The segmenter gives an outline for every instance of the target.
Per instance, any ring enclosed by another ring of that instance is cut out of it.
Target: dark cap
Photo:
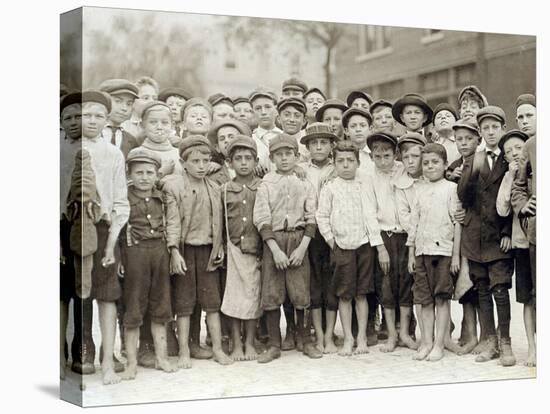
[[[432,122],[435,122],[436,114],[444,110],[449,111],[454,117],[456,122],[457,119],[458,121],[458,115],[454,107],[451,105],[447,103],[439,103],[435,108],[433,112],[433,118]]]
[[[317,122],[310,124],[306,127],[305,131],[305,135],[300,139],[300,144],[306,145],[310,140],[318,138],[325,138],[329,139],[333,142],[338,141],[338,137],[333,133],[331,129],[327,124],[320,122]]]
[[[415,132],[408,132],[400,137],[398,140],[398,144],[397,145],[401,151],[401,146],[406,143],[418,144],[419,145],[423,146],[427,144],[427,140],[426,139],[422,134]]]
[[[248,125],[238,120],[229,118],[228,119],[216,120],[212,125],[208,133],[208,138],[210,141],[211,145],[215,146],[217,142],[217,134],[220,128],[227,126],[231,126],[238,130],[240,135],[248,136],[250,137],[252,133]]]
[[[80,92],[74,92],[66,95],[61,99],[60,104],[60,114],[62,113],[65,108],[69,106],[74,104],[78,104],[81,105],[82,101],[82,93]]]
[[[268,88],[263,87],[259,87],[251,92],[249,95],[249,100],[252,105],[253,100],[254,100],[259,97],[266,97],[272,100],[276,104],[277,104],[278,98],[275,92],[272,90]]]
[[[372,133],[367,137],[367,144],[368,148],[372,150],[372,146],[374,142],[379,141],[385,141],[391,143],[394,148],[396,148],[398,140],[396,136],[390,133],[381,131],[377,131]]]
[[[106,92],[110,95],[118,95],[126,93],[131,95],[135,98],[139,98],[138,93],[139,91],[136,85],[129,81],[125,79],[110,79],[101,83],[100,88],[99,88],[102,92]]]
[[[269,149],[270,155],[279,149],[284,148],[289,148],[298,151],[298,147],[297,140],[293,137],[285,133],[281,133],[271,139],[269,145]]]
[[[157,169],[161,167],[162,161],[159,155],[155,152],[151,150],[147,149],[143,147],[138,147],[131,149],[126,158],[126,162],[128,165],[133,162],[138,162],[149,163],[155,165]]]
[[[160,92],[158,98],[161,101],[166,102],[167,99],[171,96],[177,96],[182,98],[186,100],[190,99],[192,96],[189,92],[181,88],[177,87],[169,87],[171,88],[166,88],[161,91]]]
[[[354,115],[358,115],[363,117],[367,119],[369,126],[372,124],[372,120],[373,120],[372,116],[369,112],[359,108],[355,108],[353,107],[348,109],[344,112],[344,113],[342,117],[342,123],[344,128],[347,128],[349,121],[350,118]]]
[[[529,136],[525,133],[517,129],[513,129],[505,133],[501,138],[498,143],[498,146],[503,153],[504,151],[504,146],[505,142],[512,138],[518,138],[525,142],[529,139]]]
[[[401,114],[403,110],[406,105],[414,105],[419,106],[423,110],[427,117],[422,126],[424,127],[430,123],[431,123],[433,115],[433,111],[427,103],[425,98],[421,95],[414,93],[410,93],[404,95],[395,102],[392,108],[392,114],[395,120],[400,124],[405,125],[401,118]]]
[[[533,106],[536,107],[536,100],[535,95],[531,94],[522,94],[518,96],[518,97],[515,105],[516,109],[520,106],[524,104],[528,104]]]
[[[465,94],[468,92],[476,96],[477,96],[478,99],[482,101],[482,105],[483,107],[488,105],[488,102],[486,97],[485,96],[477,86],[473,85],[468,85],[463,88],[460,92],[458,96],[458,98],[459,106],[463,99]]]
[[[481,121],[486,118],[493,118],[504,124],[502,125],[506,124],[506,118],[505,113],[502,108],[493,105],[489,105],[480,109],[478,113],[476,114],[476,118],[478,125],[481,125]]]
[[[351,106],[354,100],[358,98],[362,98],[366,100],[369,104],[369,106],[373,103],[373,99],[370,95],[365,92],[361,91],[353,91],[347,96],[346,101],[348,107],[352,107]]]
[[[327,109],[331,108],[335,108],[339,109],[343,112],[345,112],[348,108],[343,101],[342,101],[338,99],[330,99],[325,101],[323,105],[319,108],[315,115],[318,122],[322,122],[324,113]]]
[[[87,90],[82,92],[82,103],[88,102],[92,102],[101,104],[105,106],[108,114],[111,110],[111,102],[110,98],[104,93],[100,91],[96,90]]]
[[[284,81],[282,85],[282,91],[289,90],[296,90],[300,91],[304,94],[308,89],[306,83],[299,79],[295,77],[291,77],[291,78]]]
[[[325,93],[324,95],[323,91],[316,87],[312,87],[314,88],[310,88],[304,93],[303,97],[305,101],[306,96],[310,94],[311,93],[316,92],[322,96],[325,100],[327,99]]]
[[[471,120],[459,119],[459,120],[455,122],[452,128],[455,131],[461,128],[467,129],[473,132],[478,136],[480,135],[479,130],[477,123],[473,120]]]
[[[305,114],[307,110],[306,107],[305,103],[303,99],[298,97],[286,97],[282,99],[281,99],[277,105],[277,109],[280,113],[284,108],[288,106],[292,106],[299,110],[301,113]]]
[[[257,145],[255,141],[251,137],[243,135],[236,135],[229,145],[227,149],[227,153],[231,153],[232,150],[236,148],[244,148],[252,150],[257,156]]]
[[[208,110],[208,111],[212,117],[212,111],[213,113],[212,107],[208,101],[202,98],[198,97],[193,97],[186,101],[182,108],[182,115],[184,115],[187,109],[194,106],[201,106]]]
[[[381,99],[374,101],[370,106],[369,110],[372,115],[377,107],[387,107],[391,109],[393,108],[393,104],[391,102]]]
[[[246,103],[250,104],[250,102],[249,98],[242,96],[237,96],[239,97],[234,97],[232,100],[234,105],[236,105],[240,103]]]
[[[223,102],[228,104],[233,107],[233,102],[231,98],[222,93],[217,93],[208,97],[208,102],[213,106],[214,106]]]
[[[180,158],[184,152],[191,148],[195,147],[204,146],[208,147],[209,150],[212,151],[211,145],[208,139],[201,135],[191,135],[184,138],[179,146],[179,150]]]

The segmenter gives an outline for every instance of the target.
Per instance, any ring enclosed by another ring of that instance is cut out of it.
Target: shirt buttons
[[[145,198],[145,202],[149,202],[149,198]]]
[[[154,230],[152,228],[150,231],[151,234],[154,234]]]
[[[146,217],[148,218],[146,219],[148,219],[152,218],[151,217],[150,213],[149,215],[148,213]]]
[[[244,240],[244,236],[241,236],[240,239],[243,240]]]
[[[244,217],[242,218],[243,222],[246,222],[248,220],[246,219],[248,218]]]
[[[242,204],[243,202],[243,204],[247,204],[246,201],[247,200],[243,200]]]

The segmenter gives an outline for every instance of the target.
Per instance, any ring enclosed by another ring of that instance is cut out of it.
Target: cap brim
[[[139,97],[134,91],[127,89],[119,89],[112,92],[107,92],[111,95],[131,94],[134,98],[139,98]]]
[[[429,105],[420,100],[412,99],[408,99],[404,100],[399,100],[393,105],[392,110],[392,114],[395,120],[402,125],[405,126],[404,122],[401,119],[401,113],[403,109],[406,105],[415,105],[421,107],[427,116],[427,118],[422,125],[422,127],[429,125],[432,121],[433,115],[433,111]]]
[[[311,140],[319,138],[326,138],[334,142],[339,140],[337,136],[333,134],[323,133],[314,133],[312,134],[307,135],[303,136],[300,140],[301,145],[307,145],[307,143]]]

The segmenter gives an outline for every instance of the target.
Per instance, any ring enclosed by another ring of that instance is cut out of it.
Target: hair
[[[349,152],[353,153],[358,163],[359,163],[360,160],[359,155],[359,148],[349,141],[338,141],[333,149],[332,153],[333,159],[336,159],[337,153]]]
[[[157,81],[152,78],[148,76],[143,76],[139,78],[138,78],[135,84],[138,88],[138,90],[141,86],[145,85],[149,85],[154,88],[157,94],[159,93],[159,85]]]
[[[82,110],[83,110],[93,104],[94,105],[98,105],[102,106],[105,110],[105,113],[107,117],[109,114],[108,108],[102,103],[93,101],[87,101],[82,103]]]
[[[467,90],[468,91],[465,91],[460,102],[461,105],[463,101],[467,99],[473,100],[477,102],[480,108],[484,107],[484,103],[480,97],[476,94],[471,91]]]
[[[430,143],[425,146],[424,146],[422,150],[422,154],[435,154],[440,157],[443,161],[445,163],[447,163],[447,152],[444,146],[438,143]]]
[[[230,149],[228,156],[229,160],[232,160],[236,152],[240,150],[247,150],[251,152],[253,154],[254,158],[257,158],[257,152],[255,151],[251,148],[243,146],[235,145]]]
[[[205,109],[209,114],[211,120],[212,120],[213,114],[212,108],[201,102],[196,102],[191,104],[186,107],[184,106],[182,109],[182,120],[185,120],[187,112],[192,108],[195,107],[199,106]]]
[[[401,155],[402,154],[403,154],[413,147],[418,146],[422,148],[424,147],[424,145],[417,143],[409,142],[405,142],[399,147]]]
[[[155,170],[158,174],[159,168],[159,167],[156,163],[139,160],[134,160],[136,161],[131,161],[127,162],[127,167],[128,173],[129,175],[132,171],[133,167],[134,166],[138,164],[149,164],[154,166],[155,168]]]
[[[206,145],[197,145],[199,146],[194,146],[187,149],[182,153],[181,152],[180,156],[183,161],[187,161],[187,160],[192,153],[196,151],[204,155],[211,155],[212,153],[211,149]]]
[[[373,153],[376,151],[381,151],[392,150],[395,155],[396,151],[396,147],[391,143],[384,139],[376,138],[372,144],[371,153]]]
[[[161,110],[160,108],[167,110],[170,116],[171,114],[170,108],[167,107],[163,105],[155,105],[150,108],[142,112],[142,121],[145,121],[148,117],[150,113],[151,112],[155,111],[159,111]],[[159,107],[159,108],[155,108],[155,106]]]
[[[371,110],[370,111],[372,115],[379,112],[383,109],[386,108],[390,110],[391,112],[392,108],[393,107],[386,105],[375,105],[373,109]]]

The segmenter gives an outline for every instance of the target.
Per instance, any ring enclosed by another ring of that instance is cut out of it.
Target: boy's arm
[[[518,164],[518,170],[516,176],[513,181],[511,192],[511,200],[512,208],[520,218],[531,215],[535,215],[536,211],[531,208],[527,208],[529,199],[528,182],[527,165],[528,165],[526,152],[524,147],[524,152]]]
[[[463,165],[462,174],[459,180],[457,189],[458,197],[463,204],[467,207],[469,206],[468,200],[470,200],[474,196],[473,192],[474,188],[474,183],[472,182],[475,177],[473,177],[473,166],[475,157],[475,153],[465,159]]]
[[[166,239],[167,247],[170,253],[170,273],[184,275],[187,269],[185,262],[179,250],[181,233],[181,220],[175,194],[176,189],[172,182],[168,181],[165,184],[162,191],[163,197],[163,202],[165,207],[166,223]]]
[[[398,188],[395,191],[396,206],[399,220],[400,224],[406,233],[408,234],[411,223],[410,224],[411,216],[411,210],[409,205],[409,201],[407,199],[405,190]]]
[[[420,218],[420,212],[419,199],[420,195],[418,195],[416,200],[411,210],[409,228],[407,232],[407,238],[406,245],[408,248],[408,267],[409,273],[415,273],[415,246],[417,229]]]
[[[454,225],[454,229],[453,248],[451,264],[451,273],[458,275],[460,268],[460,246],[461,242],[462,226],[460,223],[456,222]]]
[[[378,210],[377,200],[373,184],[372,185],[373,176],[369,175],[363,186],[364,195],[366,200],[366,210],[364,213],[366,216],[367,231],[369,232],[369,241],[371,245],[376,247],[378,252],[378,262],[383,273],[385,275],[389,274],[390,266],[390,262],[389,255],[386,249],[381,236],[381,232],[377,216],[377,208]]]
[[[502,217],[506,217],[510,214],[511,210],[511,194],[513,182],[513,176],[508,171],[504,177],[501,183],[498,193],[496,201],[496,205],[497,213]]]
[[[305,181],[306,189],[306,198],[304,204],[304,209],[305,227],[304,234],[300,243],[296,249],[290,254],[289,260],[291,266],[300,266],[302,263],[304,258],[307,253],[307,249],[312,238],[315,237],[317,226],[315,219],[315,215],[317,207],[317,198],[315,190],[313,186],[309,181]]]
[[[330,223],[330,215],[332,203],[333,194],[328,186],[324,186],[321,190],[319,199],[319,203],[318,208],[316,214],[316,218],[319,231],[329,246],[333,249],[334,247],[334,237]]]

